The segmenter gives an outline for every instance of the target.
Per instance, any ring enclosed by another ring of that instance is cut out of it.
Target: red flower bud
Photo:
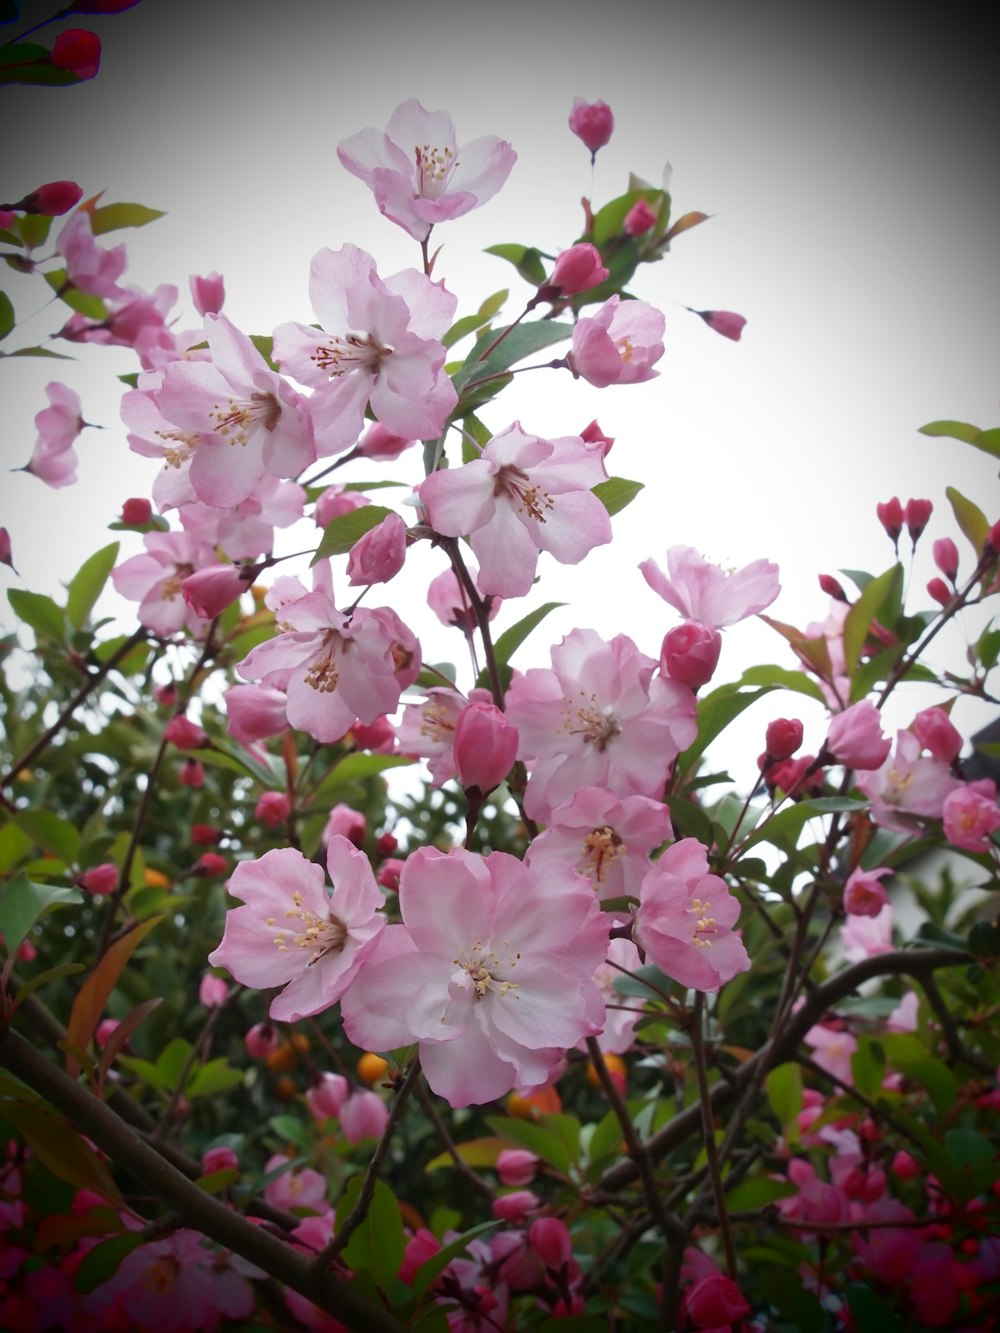
[[[99,37],[91,31],[82,29],[67,29],[56,38],[51,51],[51,61],[57,68],[74,73],[81,80],[93,78],[98,73],[101,54],[101,45]]]
[[[569,118],[569,128],[590,150],[593,162],[597,151],[608,143],[614,128],[614,118],[611,109],[602,100],[589,105],[580,98],[576,98]]]
[[[196,789],[203,788],[205,780],[205,770],[201,762],[189,757],[182,765],[178,777],[180,784]]]
[[[821,573],[818,577],[818,581],[822,591],[836,600],[847,603],[848,599],[847,595],[843,587],[837,579],[831,575]]]
[[[152,515],[152,505],[148,499],[136,497],[127,499],[123,504],[121,518],[122,522],[132,526],[142,526],[150,522]]]
[[[218,843],[222,835],[220,830],[211,825],[199,824],[192,825],[191,840],[194,845],[212,846]]]
[[[931,501],[911,498],[905,506],[904,517],[908,532],[914,547],[925,528],[932,514],[933,506]]]
[[[988,532],[985,544],[986,551],[992,551],[994,554],[1000,552],[1000,520],[992,525]]]
[[[695,690],[710,680],[717,666],[721,650],[721,636],[718,630],[705,625],[688,622],[668,631],[661,645],[660,668],[664,675]]]
[[[119,868],[112,863],[103,863],[86,871],[79,877],[78,884],[88,892],[95,896],[104,896],[112,894],[116,890],[119,879]]]
[[[932,549],[934,562],[939,570],[953,583],[956,579],[959,565],[959,554],[956,544],[951,538],[946,537],[935,540]]]
[[[936,601],[945,606],[951,601],[952,593],[947,584],[941,578],[934,578],[927,583],[927,593]]]
[[[778,761],[790,758],[802,744],[804,731],[801,720],[779,718],[771,722],[767,727],[765,741],[767,755],[773,760]]]
[[[164,731],[164,738],[181,750],[189,750],[202,747],[207,742],[207,735],[201,727],[191,721],[183,714],[178,714],[170,720]]]
[[[255,817],[270,828],[276,827],[286,821],[291,809],[291,801],[286,793],[272,790],[263,792],[256,803],[255,810]]]
[[[890,501],[881,503],[876,506],[877,517],[895,546],[897,546],[904,520],[903,508],[898,498],[894,496]]]
[[[733,341],[739,341],[743,330],[747,322],[744,316],[728,311],[711,310],[709,311],[695,311],[712,330]]]
[[[607,268],[603,264],[600,252],[591,243],[581,242],[562,252],[557,258],[547,285],[558,290],[558,295],[574,295],[590,289],[605,281],[609,276]]]
[[[83,190],[76,182],[62,180],[48,183],[41,186],[10,207],[15,211],[52,217],[64,215],[79,202],[83,195]]]
[[[197,861],[194,873],[206,877],[212,877],[226,873],[229,867],[227,859],[217,853],[205,852]]]

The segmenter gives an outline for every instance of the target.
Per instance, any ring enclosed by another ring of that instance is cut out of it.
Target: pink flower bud
[[[492,1204],[493,1215],[513,1225],[518,1225],[523,1222],[527,1214],[537,1209],[540,1205],[540,1199],[530,1190],[519,1190],[497,1197]]]
[[[77,881],[85,890],[95,896],[106,896],[114,893],[119,881],[119,868],[112,863],[103,863],[84,872]]]
[[[375,846],[376,855],[381,858],[389,857],[398,848],[398,841],[394,835],[388,832],[384,832],[377,838]]]
[[[198,790],[204,786],[205,778],[205,771],[201,762],[189,757],[182,765],[178,775],[179,784]]]
[[[183,714],[179,714],[171,719],[164,730],[164,738],[182,751],[190,750],[203,747],[207,741],[207,735],[201,727],[189,719]]]
[[[185,602],[200,616],[206,619],[213,619],[235,601],[249,587],[251,580],[245,579],[237,566],[230,564],[220,564],[203,567],[183,580],[181,588]]]
[[[700,1329],[721,1328],[728,1326],[749,1312],[750,1307],[734,1281],[719,1271],[703,1277],[688,1290],[685,1297],[688,1312],[694,1325]]]
[[[207,1008],[216,1008],[223,1004],[229,995],[229,987],[225,980],[210,973],[206,973],[202,978],[199,988],[199,1002]]]
[[[502,1183],[506,1186],[521,1186],[529,1184],[536,1176],[540,1159],[533,1153],[525,1149],[504,1149],[498,1155],[496,1162],[496,1169]]]
[[[225,694],[226,707],[228,716],[227,729],[232,736],[242,744],[247,745],[277,735],[287,727],[285,693],[274,688],[249,684],[231,687]]]
[[[390,581],[404,566],[406,547],[406,526],[399,514],[391,513],[376,526],[363,535],[350,550],[347,571],[351,586],[366,586],[377,583]]]
[[[264,1060],[277,1049],[280,1043],[279,1032],[271,1022],[264,1022],[253,1025],[247,1032],[244,1039],[246,1050],[251,1059]]]
[[[728,311],[712,310],[708,311],[695,311],[711,329],[722,336],[734,341],[739,341],[747,321],[744,317],[736,313]]]
[[[172,682],[168,684],[157,686],[154,691],[154,697],[157,703],[163,707],[168,708],[172,708],[176,705],[177,699],[177,688]]]
[[[988,532],[985,544],[984,554],[991,551],[995,553],[1000,551],[1000,520],[992,525]]]
[[[881,767],[891,750],[891,740],[885,737],[881,728],[881,719],[877,708],[869,700],[862,700],[832,717],[826,741],[826,748],[838,762],[849,768],[864,770],[875,770]]]
[[[347,1079],[342,1075],[330,1072],[324,1072],[318,1076],[316,1080],[306,1093],[306,1100],[311,1114],[318,1121],[339,1116],[342,1108],[350,1093],[350,1086]]]
[[[818,581],[822,591],[836,600],[846,603],[848,602],[848,597],[841,583],[834,577],[828,574],[819,574]]]
[[[239,1159],[234,1151],[226,1146],[218,1146],[207,1150],[203,1153],[201,1161],[202,1170],[205,1175],[228,1169],[239,1169]]]
[[[657,219],[657,214],[646,200],[640,198],[631,207],[624,220],[624,231],[630,236],[634,237],[644,234],[653,226]]]
[[[913,1156],[904,1150],[898,1150],[893,1157],[891,1165],[892,1172],[902,1180],[915,1179],[924,1173],[924,1167]]]
[[[8,530],[4,527],[0,527],[0,562],[8,566],[13,570],[11,537]]]
[[[601,100],[588,105],[582,98],[575,98],[568,122],[571,130],[590,150],[593,162],[597,151],[608,143],[614,129],[614,116],[609,106]]]
[[[580,432],[580,437],[584,442],[602,445],[602,457],[606,457],[614,443],[614,438],[606,436],[595,419]]]
[[[952,598],[952,594],[951,590],[945,582],[939,578],[934,578],[929,581],[926,589],[931,598],[943,606],[947,606]]]
[[[957,546],[951,538],[945,537],[934,541],[932,548],[934,563],[941,572],[951,583],[955,583],[959,566],[959,555]]]
[[[604,267],[600,253],[593,244],[581,242],[562,252],[557,258],[547,285],[559,289],[562,295],[574,295],[590,289],[605,281],[609,275],[608,270]]]
[[[388,890],[394,892],[398,892],[400,874],[404,864],[403,860],[396,858],[388,858],[379,866],[376,876],[377,883]]]
[[[944,709],[940,707],[932,707],[921,711],[915,716],[911,728],[921,742],[921,746],[940,762],[950,765],[958,758],[963,746],[963,738]]]
[[[12,206],[15,211],[53,217],[63,215],[75,206],[82,198],[84,192],[76,182],[61,180],[42,185]]]
[[[225,857],[213,852],[206,852],[201,855],[196,863],[194,873],[204,877],[212,877],[228,873],[229,863]]]
[[[455,727],[453,749],[456,770],[462,786],[467,789],[476,788],[484,796],[493,789],[507,776],[516,758],[519,736],[517,729],[500,709],[491,703],[475,702],[466,706],[459,715]]]
[[[877,504],[876,511],[878,519],[895,546],[897,545],[904,521],[903,507],[897,497],[893,497],[890,501]]]
[[[388,1110],[385,1104],[377,1094],[369,1090],[356,1090],[351,1093],[340,1109],[340,1122],[342,1131],[347,1142],[354,1145],[366,1138],[379,1138],[388,1119]]]
[[[667,632],[663,640],[660,655],[660,670],[669,678],[696,690],[709,681],[716,670],[721,650],[721,636],[718,630],[708,626],[691,622],[687,622]]]
[[[97,35],[91,31],[80,29],[67,29],[56,38],[51,51],[51,58],[53,65],[62,70],[73,72],[81,80],[93,78],[98,73],[101,54],[101,43]]]
[[[343,836],[359,848],[363,845],[367,831],[367,820],[365,814],[344,803],[337,803],[330,812],[322,837],[323,843],[328,843],[334,835]]]
[[[393,725],[386,715],[377,718],[369,726],[357,721],[348,734],[351,743],[357,749],[380,753],[393,753],[396,743],[396,734]]]
[[[121,517],[122,522],[132,526],[143,526],[149,523],[152,517],[152,506],[150,500],[139,497],[134,497],[128,499],[123,503]]]
[[[286,793],[278,791],[266,791],[258,798],[255,808],[255,818],[270,828],[275,828],[286,821],[291,809],[291,802],[289,797]]]
[[[356,446],[358,454],[371,459],[389,461],[399,457],[401,453],[415,443],[415,440],[391,433],[381,422],[373,422]]]
[[[221,831],[213,825],[197,824],[192,825],[191,834],[191,840],[194,845],[213,846],[217,844],[222,836]]]
[[[192,299],[196,309],[200,315],[217,314],[222,308],[225,298],[224,280],[218,272],[214,271],[205,276],[190,275],[190,286]]]
[[[925,529],[933,511],[933,506],[931,500],[911,499],[907,503],[904,510],[904,518],[911,541],[914,547]]]
[[[773,760],[779,761],[790,758],[802,745],[804,730],[801,720],[779,718],[771,722],[766,729],[765,743],[767,755]]]
[[[347,492],[342,485],[336,484],[327,488],[316,501],[314,509],[314,518],[317,526],[324,527],[335,518],[370,504],[368,497],[359,492]]]
[[[113,1018],[109,1018],[101,1021],[95,1030],[95,1040],[99,1049],[103,1050],[106,1046],[114,1033],[120,1025],[119,1021]]]
[[[565,1223],[558,1218],[546,1217],[538,1219],[531,1224],[528,1233],[528,1242],[546,1268],[557,1273],[572,1260],[572,1241]]]
[[[888,900],[886,890],[879,881],[892,873],[890,868],[881,867],[868,871],[858,868],[848,878],[844,887],[843,902],[844,909],[848,914],[858,916],[877,917]]]

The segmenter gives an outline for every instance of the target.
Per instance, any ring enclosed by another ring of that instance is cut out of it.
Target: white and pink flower
[[[617,294],[610,297],[593,315],[580,318],[574,325],[571,350],[566,360],[573,374],[600,388],[615,384],[638,383],[655,377],[660,373],[653,368],[664,353],[663,341],[665,321],[662,313],[641,300],[622,301]]]
[[[668,575],[651,559],[641,563],[639,568],[650,587],[688,620],[717,629],[723,628],[762,611],[774,601],[780,590],[777,566],[766,560],[758,560],[740,570],[728,570],[709,562],[692,547],[674,546],[667,551]]]

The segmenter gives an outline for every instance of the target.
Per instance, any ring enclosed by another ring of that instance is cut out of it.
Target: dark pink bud
[[[898,497],[893,497],[890,501],[877,504],[876,511],[879,520],[893,544],[896,546],[904,523],[904,512]]]
[[[227,873],[229,868],[229,863],[225,857],[213,852],[205,852],[199,858],[195,867],[194,873],[203,877],[213,877]]]
[[[37,188],[12,207],[15,211],[52,217],[64,215],[80,201],[83,195],[83,190],[78,184],[72,181],[61,180],[48,183]]]
[[[247,1032],[244,1039],[247,1052],[253,1059],[264,1060],[278,1048],[280,1041],[278,1030],[269,1021],[253,1025]]]
[[[949,536],[935,540],[932,549],[934,563],[950,582],[955,583],[959,565],[959,553],[955,543]]]
[[[491,703],[475,702],[470,704],[459,714],[455,727],[453,750],[456,770],[462,786],[467,789],[477,788],[483,796],[495,788],[508,774],[516,758],[519,738],[517,729],[500,709]]]
[[[911,541],[914,546],[925,529],[933,511],[933,506],[931,500],[911,499],[907,503],[904,510],[904,518]]]
[[[381,422],[373,422],[356,446],[358,453],[370,459],[385,460],[394,460],[405,450],[416,442],[412,439],[394,434],[387,429]]]
[[[57,68],[74,73],[81,80],[93,78],[98,73],[101,54],[101,45],[99,37],[91,31],[82,29],[67,29],[56,38],[51,51],[51,61]]]
[[[224,280],[220,274],[214,271],[204,276],[192,275],[189,280],[192,299],[196,309],[202,316],[209,314],[217,314],[222,308],[225,298]]]
[[[692,1321],[696,1327],[704,1329],[726,1327],[749,1312],[750,1307],[734,1281],[720,1272],[706,1274],[686,1292],[686,1305]]]
[[[181,589],[185,601],[197,615],[206,619],[213,619],[235,601],[250,585],[251,580],[245,579],[237,566],[229,564],[208,565],[182,580]]]
[[[986,550],[995,553],[1000,552],[1000,520],[992,525],[988,532],[985,544]]]
[[[538,1169],[540,1159],[533,1153],[525,1149],[503,1149],[497,1156],[496,1167],[501,1182],[506,1186],[523,1186],[528,1184],[534,1179]]]
[[[881,717],[875,705],[867,700],[863,700],[832,716],[826,742],[826,749],[845,767],[862,770],[875,770],[881,767],[891,750],[891,740],[884,736],[881,727]]]
[[[350,1093],[350,1086],[347,1079],[342,1075],[330,1072],[325,1072],[319,1075],[306,1094],[306,1099],[310,1112],[316,1120],[338,1117],[342,1108]]]
[[[10,535],[8,530],[4,527],[0,527],[0,562],[14,570],[14,566],[12,560],[12,548]]]
[[[347,570],[349,582],[352,586],[367,586],[377,583],[390,581],[402,568],[405,561],[407,527],[399,514],[391,513],[376,526],[363,535],[353,546],[350,551]]]
[[[181,750],[189,750],[203,747],[208,739],[205,730],[182,714],[177,714],[167,725],[164,731],[164,738]]]
[[[127,499],[123,504],[121,516],[121,521],[132,526],[143,526],[149,523],[152,517],[152,505],[148,499],[137,497]]]
[[[388,890],[394,892],[398,891],[400,874],[404,864],[404,860],[389,857],[385,859],[379,867],[376,876],[377,883]]]
[[[376,840],[375,847],[376,855],[380,858],[390,857],[398,849],[398,839],[392,834],[388,832],[383,832]]]
[[[803,725],[800,720],[779,718],[771,722],[767,727],[765,740],[767,755],[773,760],[780,761],[791,757],[801,746],[803,739]]]
[[[580,98],[575,98],[569,118],[569,128],[585,145],[591,151],[592,162],[597,151],[608,143],[614,128],[614,118],[611,109],[602,100],[589,105]]]
[[[557,1273],[572,1260],[572,1242],[565,1224],[558,1218],[546,1217],[537,1219],[531,1226],[528,1233],[528,1242],[546,1268]]]
[[[259,798],[255,807],[255,817],[267,826],[273,828],[285,822],[291,810],[291,801],[286,793],[278,791],[265,791]]]
[[[221,831],[214,826],[202,824],[193,824],[191,832],[191,840],[194,845],[213,846],[217,844],[222,836]]]
[[[604,267],[600,253],[591,243],[581,242],[562,252],[557,258],[548,285],[558,289],[562,295],[573,295],[597,286],[608,278],[608,270]]]
[[[95,896],[106,896],[114,893],[119,881],[119,868],[112,863],[103,863],[84,872],[79,878],[78,883],[88,892]]]
[[[239,1169],[239,1160],[236,1154],[230,1147],[223,1146],[206,1149],[201,1160],[202,1170],[205,1175],[228,1169]]]
[[[831,575],[827,574],[819,574],[818,581],[822,591],[836,600],[848,603],[848,597],[843,587],[837,579]]]
[[[358,749],[390,754],[395,748],[395,731],[392,724],[385,715],[375,719],[373,723],[366,725],[359,722],[352,727],[349,733],[350,742]]]
[[[927,592],[932,598],[943,606],[948,605],[952,598],[952,594],[951,590],[945,582],[939,578],[934,578],[927,583]]]
[[[734,341],[739,341],[743,330],[747,322],[745,317],[733,312],[725,311],[711,310],[709,311],[695,311],[711,329],[722,336]]]
[[[513,1225],[518,1225],[525,1220],[526,1216],[540,1207],[540,1199],[531,1190],[517,1190],[496,1198],[492,1205],[492,1211],[494,1215]]]
[[[671,679],[696,690],[710,680],[717,666],[721,650],[721,635],[717,629],[689,621],[667,632],[661,645],[660,662],[661,671]]]
[[[657,218],[657,214],[647,201],[639,199],[633,205],[627,214],[624,221],[624,231],[630,236],[634,237],[644,234],[653,226]]]
[[[614,443],[614,438],[606,436],[595,419],[580,432],[580,438],[587,443],[600,444],[602,448],[602,456],[606,457]]]
[[[182,765],[178,777],[180,784],[196,789],[203,788],[205,780],[205,770],[200,761],[189,758]]]
[[[99,1049],[103,1050],[107,1045],[109,1041],[120,1024],[118,1020],[112,1019],[105,1019],[100,1022],[97,1027],[94,1034],[95,1040]]]
[[[166,708],[170,708],[174,707],[177,701],[177,690],[173,682],[165,685],[157,686],[154,691],[154,696],[158,704]]]
[[[922,748],[928,751],[936,759],[949,765],[959,756],[964,742],[961,734],[954,725],[942,707],[930,707],[918,713],[911,724],[911,728],[921,742]]]

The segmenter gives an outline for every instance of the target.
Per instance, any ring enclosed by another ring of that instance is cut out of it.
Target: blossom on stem
[[[889,501],[878,503],[876,507],[877,516],[890,539],[897,548],[904,521],[904,511],[898,497],[893,496]]]
[[[186,626],[193,635],[200,636],[207,630],[209,622],[188,605],[182,594],[183,581],[200,568],[215,562],[213,548],[186,531],[155,532],[144,535],[145,554],[137,555],[116,566],[111,575],[116,591],[127,599],[139,602],[138,616],[141,622],[157,634],[168,636]]]
[[[766,560],[758,560],[741,569],[725,569],[708,561],[692,547],[674,546],[667,550],[668,577],[651,558],[638,566],[650,588],[689,620],[718,629],[724,628],[763,610],[774,601],[780,590],[778,566]]]
[[[599,285],[609,277],[608,270],[604,267],[600,253],[592,243],[581,242],[560,253],[545,287],[558,289],[559,296],[569,296],[578,294]]]
[[[591,489],[607,477],[600,448],[574,436],[547,440],[526,434],[517,422],[490,440],[479,457],[459,468],[438,471],[428,476],[417,490],[433,529],[446,537],[468,535],[479,564],[478,587],[485,593],[507,597],[524,596],[531,590],[540,551],[547,551],[562,564],[577,564],[594,547],[611,541],[610,520],[606,508]]]
[[[83,191],[75,181],[60,180],[41,185],[14,204],[9,206],[9,211],[13,211],[52,217],[64,215],[82,199]]]
[[[218,314],[224,304],[225,292],[223,276],[214,271],[205,276],[191,275],[189,282],[193,302],[199,315]]]
[[[983,853],[996,847],[993,835],[1000,826],[1000,809],[998,809],[996,784],[990,779],[981,779],[956,788],[945,798],[942,809],[945,836],[953,845],[969,851]]]
[[[77,393],[63,383],[54,381],[48,384],[45,391],[50,405],[36,413],[34,420],[38,434],[31,458],[24,469],[53,488],[60,488],[74,483],[77,479],[77,458],[73,448],[76,439],[87,424],[82,417],[80,398]]]
[[[849,915],[876,917],[888,901],[886,892],[880,881],[894,872],[890,868],[880,867],[870,870],[865,870],[859,867],[850,874],[844,886],[843,903],[844,909]]]
[[[609,142],[614,129],[614,117],[611,108],[601,100],[589,104],[581,98],[576,97],[569,118],[569,128],[585,145],[589,150],[593,161],[598,150]]]
[[[59,69],[72,72],[81,80],[87,80],[96,76],[99,70],[101,54],[101,43],[99,37],[90,30],[73,28],[65,30],[56,37],[51,50],[51,62]]]
[[[615,293],[593,315],[580,318],[574,325],[571,350],[566,359],[573,374],[600,388],[615,384],[638,383],[655,377],[660,373],[652,368],[663,354],[664,317],[662,313],[641,300],[623,300]]]
[[[832,716],[824,748],[841,764],[856,770],[872,770],[880,768],[892,748],[890,739],[882,733],[880,712],[870,700],[862,700]]]
[[[907,502],[904,511],[904,520],[914,549],[927,524],[933,511],[933,506],[931,500],[910,498]]]
[[[459,781],[466,790],[475,789],[485,796],[505,779],[515,761],[518,745],[518,732],[503,712],[491,702],[472,701],[459,713],[455,726],[453,746],[455,765]]]
[[[239,862],[229,882],[229,892],[245,904],[228,912],[223,939],[208,958],[212,966],[226,967],[240,983],[260,989],[283,986],[269,1008],[271,1020],[292,1021],[322,1012],[340,999],[374,948],[386,922],[379,910],[383,900],[367,858],[343,837],[333,837],[327,847],[327,869],[334,888],[328,891],[323,869],[292,848],[274,849],[256,861]]]
[[[391,513],[377,525],[362,536],[351,549],[347,566],[348,581],[353,586],[367,586],[380,582],[388,582],[402,569],[405,559],[407,531],[403,520],[397,513]]]
[[[94,238],[90,215],[86,210],[78,210],[71,215],[61,229],[56,244],[56,251],[65,261],[68,281],[80,291],[103,298],[121,298],[126,292],[117,284],[127,265],[127,248],[125,243],[109,248],[99,246]]]
[[[660,654],[660,670],[670,678],[696,691],[710,680],[717,666],[721,650],[721,636],[717,630],[709,626],[688,622],[667,632],[662,642]]]
[[[408,99],[394,110],[384,133],[369,127],[339,143],[337,154],[342,165],[371,189],[381,213],[405,229],[416,241],[424,242],[435,224],[463,215],[491,199],[506,181],[517,155],[506,141],[487,135],[457,148],[453,122],[447,111],[429,112],[415,99]]]
[[[733,312],[718,310],[694,311],[705,323],[709,328],[722,336],[734,341],[739,341],[747,321],[743,316]]]

